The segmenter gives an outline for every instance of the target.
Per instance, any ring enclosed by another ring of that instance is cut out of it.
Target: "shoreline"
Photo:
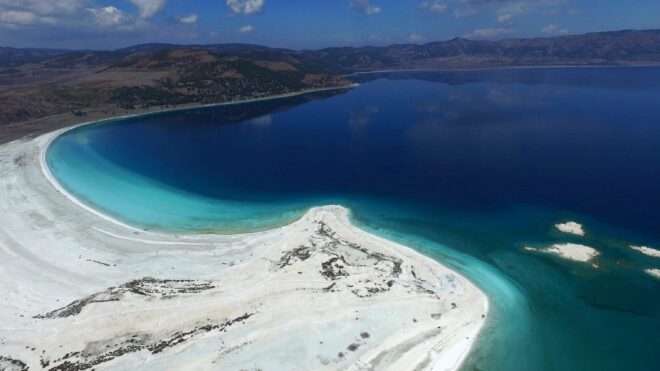
[[[0,138],[0,145],[29,136],[36,136],[73,125],[82,125],[102,121],[134,117],[182,110],[207,108],[212,107],[256,102],[288,98],[318,92],[351,89],[358,87],[361,83],[354,83],[348,85],[304,90],[293,92],[262,97],[207,104],[195,103],[164,108],[146,109],[138,109],[131,111],[123,110],[123,114],[101,112],[107,109],[122,110],[116,107],[98,107],[85,113],[95,117],[89,121],[86,116],[75,116],[68,112],[36,118],[30,120],[10,123],[3,128],[16,128],[20,134]],[[340,76],[346,77],[375,74],[415,72],[464,72],[498,70],[537,69],[601,68],[655,68],[660,67],[660,63],[654,64],[608,65],[542,65],[520,66],[481,67],[467,68],[428,68],[394,69],[359,71]],[[33,125],[37,127],[29,128]]]
[[[342,75],[342,76],[347,77],[372,74],[387,73],[416,72],[464,72],[479,71],[502,70],[535,69],[559,69],[582,68],[649,68],[660,67],[660,63],[655,64],[641,64],[619,65],[541,65],[519,66],[480,67],[466,68],[433,68],[391,69],[367,71],[360,71]]]
[[[125,119],[179,111],[200,109],[224,106],[244,104],[289,98],[307,94],[328,91],[348,89],[352,89],[358,87],[360,83],[355,83],[347,86],[312,89],[297,92],[252,99],[234,101],[201,105],[197,105],[182,107],[175,107],[167,109],[117,116],[79,123],[56,129],[41,135],[41,137],[49,137],[40,153],[40,166],[43,173],[47,179],[56,190],[72,202],[90,213],[110,222],[121,226],[125,228],[140,232],[148,232],[143,226],[136,226],[125,222],[111,215],[102,212],[88,205],[62,186],[52,173],[48,165],[46,157],[49,147],[54,140],[61,135],[67,132],[83,126],[93,125]],[[148,233],[159,234],[154,232],[149,231]],[[0,147],[4,144],[0,142]]]
[[[321,334],[334,340],[323,340],[325,345],[301,344],[308,352],[325,352],[347,336],[345,329],[370,328],[334,356],[318,356],[319,368],[342,368],[368,364],[376,365],[384,359],[393,367],[458,369],[468,355],[485,322],[489,304],[487,296],[468,280],[434,260],[412,249],[363,231],[351,223],[348,210],[338,206],[313,207],[300,219],[288,225],[258,232],[234,235],[176,235],[140,230],[91,208],[66,191],[49,172],[45,157],[48,146],[58,135],[84,124],[79,124],[34,138],[18,140],[0,146],[0,159],[5,157],[0,186],[10,191],[0,196],[0,205],[17,212],[0,217],[0,252],[3,270],[14,271],[13,280],[0,284],[12,299],[13,310],[0,309],[0,328],[17,327],[19,340],[0,355],[11,356],[34,366],[40,362],[25,346],[38,347],[55,358],[111,336],[124,336],[138,326],[160,340],[183,330],[176,321],[163,330],[164,309],[186,318],[189,331],[203,331],[198,322],[213,315],[203,309],[210,303],[231,302],[239,295],[242,311],[246,302],[260,301],[253,316],[261,318],[252,330],[236,330],[237,343],[257,354],[263,349],[278,349],[292,341],[274,322],[295,320],[288,314],[291,306],[305,308],[318,301],[332,306],[313,309],[308,317],[297,312],[299,331],[314,330],[308,336],[318,336],[317,330],[359,312],[377,311],[362,320],[344,323],[337,331],[327,328]],[[201,294],[194,290],[184,295],[175,294],[176,307],[160,302],[159,296],[146,301],[126,291],[117,297],[118,304],[86,299],[110,295],[129,284],[151,285],[144,277],[154,277],[160,283],[157,290],[181,290],[166,287],[182,280],[207,287],[222,279],[223,292],[212,289]],[[163,357],[169,362],[197,362],[179,364],[186,367],[202,366],[207,358],[207,342],[196,337],[181,349],[174,347]],[[100,364],[101,368],[144,366],[144,355],[152,345],[145,339],[144,349]],[[88,303],[71,319],[57,317],[57,308],[68,303]],[[99,323],[94,334],[81,333],[76,323]],[[29,318],[44,313],[53,315],[56,326]],[[244,365],[240,356],[226,355],[223,365]],[[271,311],[285,310],[280,316],[262,318],[266,306]],[[390,322],[413,315],[411,323],[402,327]],[[140,321],[132,321],[134,310],[124,312],[126,308],[140,308]],[[242,281],[227,284],[227,270]],[[255,337],[265,328],[270,329],[268,340]],[[381,318],[376,312],[383,310],[400,314]],[[220,270],[214,260],[230,261],[230,265]],[[58,350],[59,342],[71,335],[71,343]],[[79,355],[68,361],[82,363],[91,361]],[[159,358],[152,354],[148,366],[157,367]],[[301,255],[298,249],[308,243],[313,247]],[[60,272],[49,281],[36,278]],[[41,341],[41,332],[51,333],[48,341]],[[332,257],[342,259],[344,267],[336,266]],[[287,258],[285,265],[267,263]],[[16,318],[15,312],[23,311],[25,320]],[[281,367],[297,360],[293,354]],[[23,293],[29,285],[31,294],[27,299]],[[299,288],[282,293],[290,284]],[[87,281],[73,277],[91,275]],[[268,342],[253,348],[248,344]],[[186,349],[197,349],[193,357]],[[319,276],[318,265],[326,273]],[[117,317],[123,318],[119,323],[111,321]],[[292,273],[288,264],[297,266]],[[282,287],[270,283],[282,281]],[[376,337],[382,341],[371,345]]]
[[[328,91],[343,90],[348,90],[359,87],[360,83],[348,84],[350,85],[312,89],[308,89],[294,92],[247,99],[235,100],[224,102],[203,104],[201,103],[195,103],[164,108],[146,109],[136,109],[135,112],[124,111],[124,114],[112,114],[108,115],[104,114],[99,115],[93,119],[87,121],[86,116],[72,116],[70,112],[58,114],[37,118],[31,120],[12,123],[6,125],[6,127],[15,127],[20,128],[31,125],[37,124],[38,128],[34,132],[26,133],[18,137],[6,141],[0,139],[0,145],[22,139],[29,136],[37,136],[49,133],[58,130],[67,128],[72,129],[79,126],[88,125],[104,121],[110,121],[136,117],[153,115],[170,112],[236,105],[290,98],[308,94]],[[101,110],[105,109],[103,106],[96,109]],[[57,121],[59,124],[52,124]],[[81,119],[79,123],[77,119]]]

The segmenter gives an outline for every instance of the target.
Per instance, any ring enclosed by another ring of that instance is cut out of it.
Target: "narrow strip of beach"
[[[488,310],[488,297],[468,280],[431,259],[407,247],[362,231],[351,224],[349,211],[341,206],[328,206],[310,209],[301,219],[289,225],[265,231],[238,235],[178,235],[150,232],[122,223],[80,202],[57,183],[48,170],[44,154],[51,141],[67,128],[33,138],[14,141],[0,146],[0,270],[5,278],[0,284],[4,297],[0,305],[0,366],[15,365],[38,369],[64,368],[129,369],[232,369],[249,368],[278,369],[426,369],[457,370],[468,354],[485,321]]]
[[[6,125],[0,134],[0,144],[8,142],[29,136],[37,136],[64,128],[69,129],[74,127],[103,121],[118,120],[133,117],[185,110],[227,106],[232,105],[253,103],[302,96],[307,94],[347,90],[358,87],[357,82],[349,85],[301,90],[288,93],[271,95],[256,98],[240,99],[215,103],[197,103],[167,106],[155,106],[130,110],[116,108],[102,107],[86,112],[84,116],[76,116],[69,112]]]

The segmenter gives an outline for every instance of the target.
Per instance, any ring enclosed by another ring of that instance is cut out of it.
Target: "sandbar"
[[[463,363],[489,313],[487,296],[468,280],[439,263],[407,247],[366,232],[350,224],[350,211],[338,205],[312,208],[298,221],[275,229],[237,235],[187,235],[148,231],[125,224],[83,205],[52,181],[44,164],[44,151],[60,130],[29,139],[23,139],[0,145],[0,293],[0,369],[11,367],[37,369],[171,369],[184,370],[217,369],[320,370],[353,369],[403,370],[424,369],[455,370]]]

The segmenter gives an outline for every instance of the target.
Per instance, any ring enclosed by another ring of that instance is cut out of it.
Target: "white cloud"
[[[420,42],[426,40],[426,37],[422,35],[416,33],[412,33],[409,37],[409,40],[413,42]]]
[[[502,14],[497,16],[497,18],[498,22],[503,23],[510,23],[513,19],[515,16],[515,14],[509,13],[505,13],[507,14]]]
[[[104,27],[109,27],[122,25],[126,23],[132,18],[117,8],[113,6],[106,6],[108,7],[96,8],[89,8],[85,10],[90,16],[95,24]]]
[[[462,18],[472,16],[478,13],[478,12],[475,8],[469,7],[467,8],[460,8],[454,9],[454,14],[455,18]]]
[[[500,36],[508,34],[514,32],[515,30],[507,28],[485,28],[481,29],[477,29],[471,32],[464,35],[464,37],[469,38],[491,38]]]
[[[146,18],[153,16],[166,4],[167,0],[129,0],[138,7],[139,17],[133,13],[123,11],[113,5],[101,6],[92,6],[101,2],[96,0],[0,0],[0,26],[15,28],[23,26],[39,26],[46,27],[55,26],[72,29],[82,27],[87,30],[94,28],[102,29],[133,30],[140,26],[146,25]]]
[[[499,23],[511,23],[517,18],[533,12],[540,11],[547,15],[557,10],[557,6],[568,2],[572,0],[454,0],[455,6],[454,13],[457,18],[469,15],[473,15],[483,10],[492,12]]]
[[[167,40],[173,42],[182,41],[189,42],[200,33],[196,27],[171,27],[171,22],[194,22],[194,16],[185,14],[180,18],[156,21],[154,16],[158,14],[170,3],[166,0],[126,0],[121,2],[114,0],[0,0],[0,39],[4,43],[19,46],[36,45],[40,46],[77,48],[82,41],[86,46],[109,48],[126,45],[128,32],[136,36],[132,41],[156,41]],[[95,45],[93,40],[103,40],[103,44]]]
[[[21,20],[22,24],[32,24],[39,23],[76,25],[81,23],[85,16],[90,16],[96,20],[95,24],[108,25],[122,23],[129,18],[134,18],[128,13],[124,12],[112,5],[98,7],[92,6],[102,2],[97,0],[0,0],[0,13],[4,14],[3,18],[8,19]],[[137,7],[140,18],[146,19],[152,17],[166,5],[167,0],[127,0]]]
[[[377,6],[371,4],[370,0],[349,0],[349,8],[362,13],[369,15],[373,15],[381,13],[381,8]]]
[[[196,24],[198,20],[198,15],[196,14],[190,14],[190,15],[178,18],[178,22],[182,24]]]
[[[554,24],[550,24],[544,27],[540,30],[544,33],[551,34],[567,34],[568,30],[564,28],[560,28],[560,27]]]
[[[372,34],[368,37],[368,41],[371,42],[381,42],[383,38],[376,34]]]
[[[161,10],[166,4],[168,0],[130,0],[130,2],[134,4],[139,10],[140,18],[149,18],[153,16]]]
[[[0,0],[0,26],[15,28],[20,26],[37,25],[53,25],[62,23],[62,21],[75,15],[88,0],[59,0],[55,1],[39,0]]]
[[[36,16],[34,13],[26,11],[7,11],[0,13],[0,21],[8,24],[19,25],[32,24],[36,21]]]
[[[443,13],[447,11],[448,7],[449,6],[439,0],[425,0],[425,1],[420,2],[419,7],[428,11],[436,13]]]
[[[52,17],[46,17],[40,16],[32,12],[19,10],[20,11],[10,10],[6,11],[0,12],[0,24],[10,27],[23,26],[27,25],[42,24],[47,24],[52,25],[57,23],[56,19]]]
[[[73,13],[81,9],[89,0],[0,0],[0,10],[26,11],[38,15],[60,15]]]
[[[556,17],[560,15],[561,13],[560,9],[554,8],[552,9],[550,9],[542,11],[541,14],[548,17]]]
[[[582,11],[578,9],[569,9],[567,12],[568,14],[573,16],[578,15],[582,13]]]
[[[516,17],[518,17],[527,13],[532,9],[533,5],[526,1],[517,1],[513,2],[506,2],[503,6],[496,9],[495,14],[498,22],[503,23],[509,23]]]
[[[261,12],[263,7],[265,3],[265,0],[226,0],[227,6],[231,9],[233,13],[238,14],[248,15]]]
[[[239,29],[239,32],[244,33],[248,33],[253,31],[254,30],[254,26],[252,25],[245,25]]]

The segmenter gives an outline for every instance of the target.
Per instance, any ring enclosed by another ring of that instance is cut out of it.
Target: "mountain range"
[[[294,50],[247,44],[186,45],[155,43],[138,45],[111,51],[79,51],[48,49],[32,49],[0,48],[0,65],[6,66],[54,60],[50,63],[82,62],[100,64],[111,63],[136,53],[150,53],[162,50],[175,49],[205,50],[212,53],[273,60],[274,59],[294,58],[312,64],[326,72],[351,72],[381,68],[460,67],[474,68],[481,67],[547,65],[565,64],[570,65],[607,65],[653,63],[660,63],[660,30],[622,30],[542,38],[520,39],[507,39],[494,41],[459,38],[423,44],[398,44],[386,46],[338,47],[313,50]]]
[[[311,50],[295,50],[246,44],[184,45],[151,43],[110,51],[0,48],[0,124],[14,123],[57,114],[83,116],[92,111],[101,111],[108,116],[132,111],[184,105],[216,103],[324,88],[351,85],[350,74],[380,70],[419,69],[465,69],[540,66],[607,66],[660,65],[660,30],[624,30],[532,39],[476,40],[461,38],[423,44],[401,44],[386,46],[340,47]]]

